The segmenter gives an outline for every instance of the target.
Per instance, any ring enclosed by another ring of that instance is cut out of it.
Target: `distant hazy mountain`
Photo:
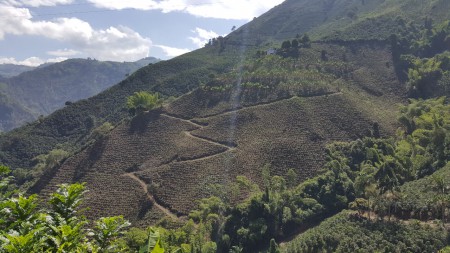
[[[153,57],[148,57],[144,58],[140,60],[136,61],[136,63],[143,66],[151,64],[156,63],[159,61],[160,61],[160,59]]]
[[[10,77],[16,76],[24,72],[29,71],[35,69],[35,67],[26,66],[22,65],[6,64],[0,64],[0,79],[1,81],[1,77],[9,78]]]
[[[105,62],[88,59],[72,59],[62,62],[38,67],[9,78],[0,78],[0,91],[3,97],[0,101],[1,114],[0,119],[0,131],[7,131],[23,124],[24,122],[33,120],[42,115],[47,115],[64,106],[66,102],[73,102],[90,97],[100,92],[117,83],[138,69],[151,63],[155,63],[159,60],[153,57],[149,57],[135,62]],[[17,73],[20,69],[25,71],[26,67],[11,65],[7,68],[3,65],[7,75],[11,76],[13,72]]]

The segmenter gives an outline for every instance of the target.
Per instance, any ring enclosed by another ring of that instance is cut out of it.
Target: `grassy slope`
[[[229,35],[226,40],[229,45],[236,44],[236,49],[229,46],[218,56],[217,50],[213,48],[206,48],[169,61],[145,68],[115,87],[87,101],[82,101],[50,116],[41,124],[36,123],[13,132],[6,136],[0,138],[0,161],[14,167],[30,167],[27,161],[38,154],[49,152],[58,143],[71,150],[77,150],[83,143],[79,141],[88,134],[93,125],[97,126],[106,120],[116,123],[127,114],[122,110],[125,97],[138,90],[148,90],[159,91],[166,95],[181,95],[193,89],[212,72],[221,71],[227,68],[227,63],[235,61],[238,53],[246,49],[242,45],[254,44],[258,41],[263,44],[267,42],[293,38],[297,34],[308,32],[315,38],[333,37],[335,29],[353,32],[355,27],[366,20],[366,16],[383,17],[395,9],[394,14],[404,16],[407,21],[413,19],[421,20],[425,16],[445,18],[450,14],[444,11],[448,1],[443,0],[429,1],[425,4],[417,0],[388,1],[376,0],[326,0],[316,1],[300,0],[289,0]],[[383,39],[386,36],[378,36],[376,32],[368,37],[364,33],[374,27],[370,25],[359,25],[360,38],[379,37]],[[355,10],[357,20],[349,20],[348,14],[349,9]],[[344,39],[351,37],[348,32],[339,34]],[[431,12],[437,12],[441,15],[431,15]],[[11,146],[11,142],[18,143]]]

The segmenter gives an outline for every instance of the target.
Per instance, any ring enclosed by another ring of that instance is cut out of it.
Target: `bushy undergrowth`
[[[408,223],[396,222],[389,222],[381,220],[372,221],[348,211],[345,211],[326,220],[316,227],[309,230],[284,246],[281,251],[289,253],[300,252],[431,252],[436,252],[444,247],[448,243],[447,239],[448,233],[444,228],[435,228],[412,221]]]

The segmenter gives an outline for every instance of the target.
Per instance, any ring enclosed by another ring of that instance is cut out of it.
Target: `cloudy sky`
[[[42,63],[59,61],[69,58],[85,58],[89,57],[101,60],[126,61],[134,61],[148,56],[152,56],[163,59],[168,59],[201,47],[211,38],[228,34],[234,26],[238,27],[284,1],[282,0],[0,0],[0,63],[10,63],[28,65],[38,65]]]

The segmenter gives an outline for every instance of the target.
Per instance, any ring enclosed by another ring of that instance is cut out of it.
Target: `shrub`
[[[127,107],[132,114],[142,114],[143,112],[151,110],[161,105],[162,100],[159,98],[159,94],[157,93],[150,93],[145,91],[141,91],[139,92],[135,92],[131,97],[130,95],[127,99]]]

